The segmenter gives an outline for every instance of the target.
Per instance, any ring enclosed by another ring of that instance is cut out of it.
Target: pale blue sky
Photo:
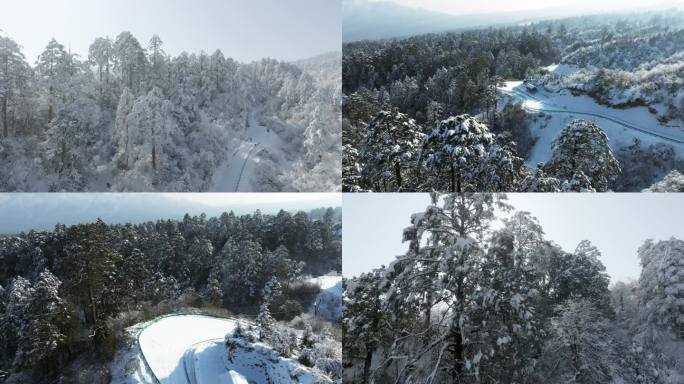
[[[574,13],[615,11],[656,6],[656,7],[681,5],[681,1],[673,0],[585,0],[487,0],[482,1],[460,0],[346,0],[361,2],[391,2],[410,7],[419,8],[456,15],[496,13],[540,10],[556,8],[566,8]]]
[[[154,33],[158,34],[164,42],[164,50],[175,55],[182,51],[195,52],[202,50],[210,53],[219,48],[229,57],[242,61],[250,61],[268,57],[289,61],[305,58],[332,51],[339,51],[341,47],[341,0],[54,0],[5,0],[0,8],[0,29],[24,47],[24,53],[31,65],[52,37],[83,57],[87,57],[88,47],[96,37],[109,36],[113,38],[123,30],[131,31],[145,47]]]
[[[674,236],[684,240],[684,194],[623,194],[604,193],[600,194],[508,194],[509,201],[517,210],[528,211],[538,218],[546,234],[546,238],[555,242],[567,251],[572,251],[582,239],[590,240],[602,253],[602,260],[613,281],[639,278],[640,268],[637,255],[637,248],[648,238],[664,240]],[[380,266],[389,264],[395,257],[406,250],[406,245],[401,243],[403,229],[410,224],[410,214],[423,211],[430,201],[428,194],[405,194],[344,194],[343,199],[343,272],[345,276],[354,276]]]

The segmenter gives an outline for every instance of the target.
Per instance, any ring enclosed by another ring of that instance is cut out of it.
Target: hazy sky
[[[158,34],[164,42],[164,50],[174,55],[183,51],[196,52],[203,50],[210,53],[219,48],[228,56],[243,62],[268,57],[289,61],[310,57],[321,53],[341,50],[341,9],[340,0],[108,0],[8,0],[3,2],[0,14],[0,29],[24,47],[23,52],[32,65],[52,37],[83,57],[87,57],[88,47],[96,37],[110,36],[114,38],[123,30],[131,31],[145,48],[153,34]]]
[[[32,229],[44,230],[53,228],[56,223],[73,224],[93,221],[100,217],[107,223],[143,222],[151,220],[180,218],[186,213],[193,215],[205,213],[209,216],[216,216],[231,210],[238,214],[252,213],[258,208],[264,213],[277,213],[281,208],[288,211],[309,210],[322,207],[337,207],[341,205],[341,195],[334,193],[227,193],[223,194],[203,193],[17,193],[0,194],[0,234],[15,233]]]
[[[625,194],[602,193],[598,194],[508,194],[509,202],[518,210],[530,212],[539,219],[548,239],[554,241],[567,251],[573,251],[580,240],[589,239],[602,253],[601,259],[613,281],[639,278],[640,270],[637,254],[638,247],[647,239],[664,240],[674,236],[684,240],[684,194]],[[396,256],[405,252],[407,245],[402,243],[402,230],[410,224],[410,214],[423,211],[430,202],[428,194],[405,194],[345,194],[343,198],[343,272],[345,276],[354,276],[380,266],[389,264]]]
[[[401,5],[457,15],[462,14],[497,13],[519,11],[539,10],[553,8],[570,8],[578,12],[599,12],[613,10],[621,10],[633,8],[640,8],[660,4],[681,5],[679,1],[671,0],[550,0],[486,0],[482,1],[460,0],[351,0],[355,1],[364,1],[377,2],[390,1]]]

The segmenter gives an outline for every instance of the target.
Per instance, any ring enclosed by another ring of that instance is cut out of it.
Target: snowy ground
[[[227,351],[224,345],[224,336],[237,325],[237,320],[217,318],[199,315],[170,315],[134,327],[130,330],[138,335],[138,342],[129,349],[119,353],[113,365],[113,375],[112,384],[124,383],[129,384],[155,383],[170,384],[208,384],[212,383],[241,384],[263,383],[270,382],[275,384],[294,383],[310,383],[314,381],[311,372],[294,360],[281,358],[274,354],[269,347],[259,343],[254,344],[251,349],[239,349],[235,352],[233,361],[229,361]]]
[[[186,353],[197,344],[209,340],[223,340],[226,334],[236,326],[236,321],[198,315],[182,315],[162,318],[142,330],[139,336],[139,347],[153,373],[160,382],[166,384],[178,384],[199,383],[190,379],[190,374],[185,359]]]
[[[262,160],[262,156],[267,154],[281,166],[278,171],[282,171],[291,165],[283,150],[285,146],[280,137],[274,130],[262,124],[262,115],[260,110],[255,110],[249,114],[249,127],[238,137],[233,139],[229,148],[227,159],[217,168],[213,175],[211,192],[252,192],[260,190],[254,179],[256,168]]]
[[[523,83],[519,81],[509,81],[500,90],[504,97],[501,102],[506,103],[510,101],[522,102],[524,108],[530,113],[536,115],[531,127],[532,134],[537,137],[537,141],[531,151],[527,161],[528,165],[533,167],[540,162],[545,162],[550,159],[553,142],[562,130],[572,121],[578,119],[584,119],[594,121],[603,129],[609,138],[611,147],[615,150],[624,146],[631,145],[635,139],[639,139],[645,146],[661,142],[673,146],[678,158],[684,158],[684,129],[665,126],[659,123],[655,115],[650,113],[646,107],[639,107],[624,109],[615,109],[598,104],[588,96],[573,96],[568,90],[562,90],[558,92],[548,92],[540,88],[538,92],[533,94],[528,91]],[[571,71],[571,68],[563,68],[562,71]]]
[[[342,317],[342,277],[326,275],[310,279],[310,281],[319,285],[321,289],[313,304],[309,309],[308,312],[313,315],[317,312],[317,315],[326,320],[332,321],[336,321]],[[318,309],[316,312],[316,305]]]

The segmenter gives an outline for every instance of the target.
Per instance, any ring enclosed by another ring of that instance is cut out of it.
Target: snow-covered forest
[[[684,382],[684,241],[674,238],[662,241],[644,240],[638,252],[642,273],[637,281],[612,283],[601,260],[601,251],[585,239],[573,249],[564,249],[545,236],[543,225],[528,212],[515,211],[504,194],[433,194],[431,203],[424,211],[411,216],[409,225],[403,232],[403,241],[408,243],[408,250],[389,265],[344,281],[343,361],[346,381],[358,383],[522,383],[671,384]]]
[[[24,58],[20,43],[0,34],[0,169],[0,191],[335,191],[340,189],[341,98],[340,53],[332,53],[292,63],[269,59],[248,63],[236,62],[219,50],[212,53],[182,53],[174,57],[165,53],[162,39],[156,35],[148,42],[141,42],[129,32],[122,32],[116,38],[100,37],[94,40],[86,57],[79,57],[53,38],[38,58]]]
[[[385,40],[351,42],[343,45],[343,191],[519,191],[538,192],[561,191],[642,191],[666,178],[679,180],[668,185],[674,191],[683,184],[679,174],[684,168],[684,117],[682,75],[684,44],[684,11],[676,10],[595,15]],[[571,134],[584,136],[564,149]],[[579,162],[564,156],[572,152]],[[601,154],[594,167],[594,154]]]
[[[240,216],[228,211],[219,217],[186,216],[181,220],[161,220],[136,224],[106,224],[101,221],[70,226],[56,225],[53,231],[33,231],[0,237],[0,383],[126,383],[175,382],[174,375],[197,375],[187,383],[215,383],[218,376],[230,374],[236,382],[260,382],[289,383],[292,377],[302,377],[302,382],[329,383],[341,381],[341,210],[329,208],[308,213],[281,211],[274,215],[257,212]],[[196,342],[220,339],[207,347],[214,352],[199,355]],[[186,368],[184,355],[195,352],[196,370]],[[232,360],[236,350],[240,351],[237,360]],[[287,379],[277,379],[285,372]]]

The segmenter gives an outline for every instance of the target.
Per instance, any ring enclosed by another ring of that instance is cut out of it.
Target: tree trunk
[[[364,384],[368,383],[369,373],[370,375],[370,370],[372,366],[372,360],[373,354],[375,350],[375,346],[371,343],[366,343],[365,348],[366,346],[366,354],[364,359],[364,363],[362,379],[362,383]],[[374,315],[373,321],[371,325],[371,329],[374,333],[378,329],[379,321],[379,317]]]
[[[461,175],[462,174],[458,173],[457,178],[456,192],[461,193],[462,193],[462,186],[461,179]]]
[[[5,96],[4,95],[2,104],[3,124],[3,135],[6,139],[8,136],[8,126],[7,109],[8,99],[7,101],[7,96]]]
[[[156,158],[156,146],[157,145],[153,144],[152,149],[152,164],[153,168],[156,172],[157,169]]]
[[[456,192],[455,174],[455,170],[453,164],[451,164],[450,174],[451,176],[451,191],[452,193]]]
[[[395,163],[395,170],[398,188],[400,191],[402,184],[401,168],[400,163]]]
[[[8,128],[7,109],[9,94],[8,96],[9,89],[7,89],[3,95],[2,111],[3,117],[3,135],[6,139],[8,136]],[[4,55],[4,78],[7,79],[9,75],[8,55]]]
[[[133,93],[133,86],[132,88],[133,78],[133,65],[131,62],[129,65],[128,74],[128,78],[129,88]]]
[[[65,167],[66,165],[66,154],[67,150],[66,143],[63,139],[62,143],[61,156],[62,167]]]
[[[458,327],[454,333],[454,378],[457,383],[463,372],[463,350],[462,337],[460,329]]]

